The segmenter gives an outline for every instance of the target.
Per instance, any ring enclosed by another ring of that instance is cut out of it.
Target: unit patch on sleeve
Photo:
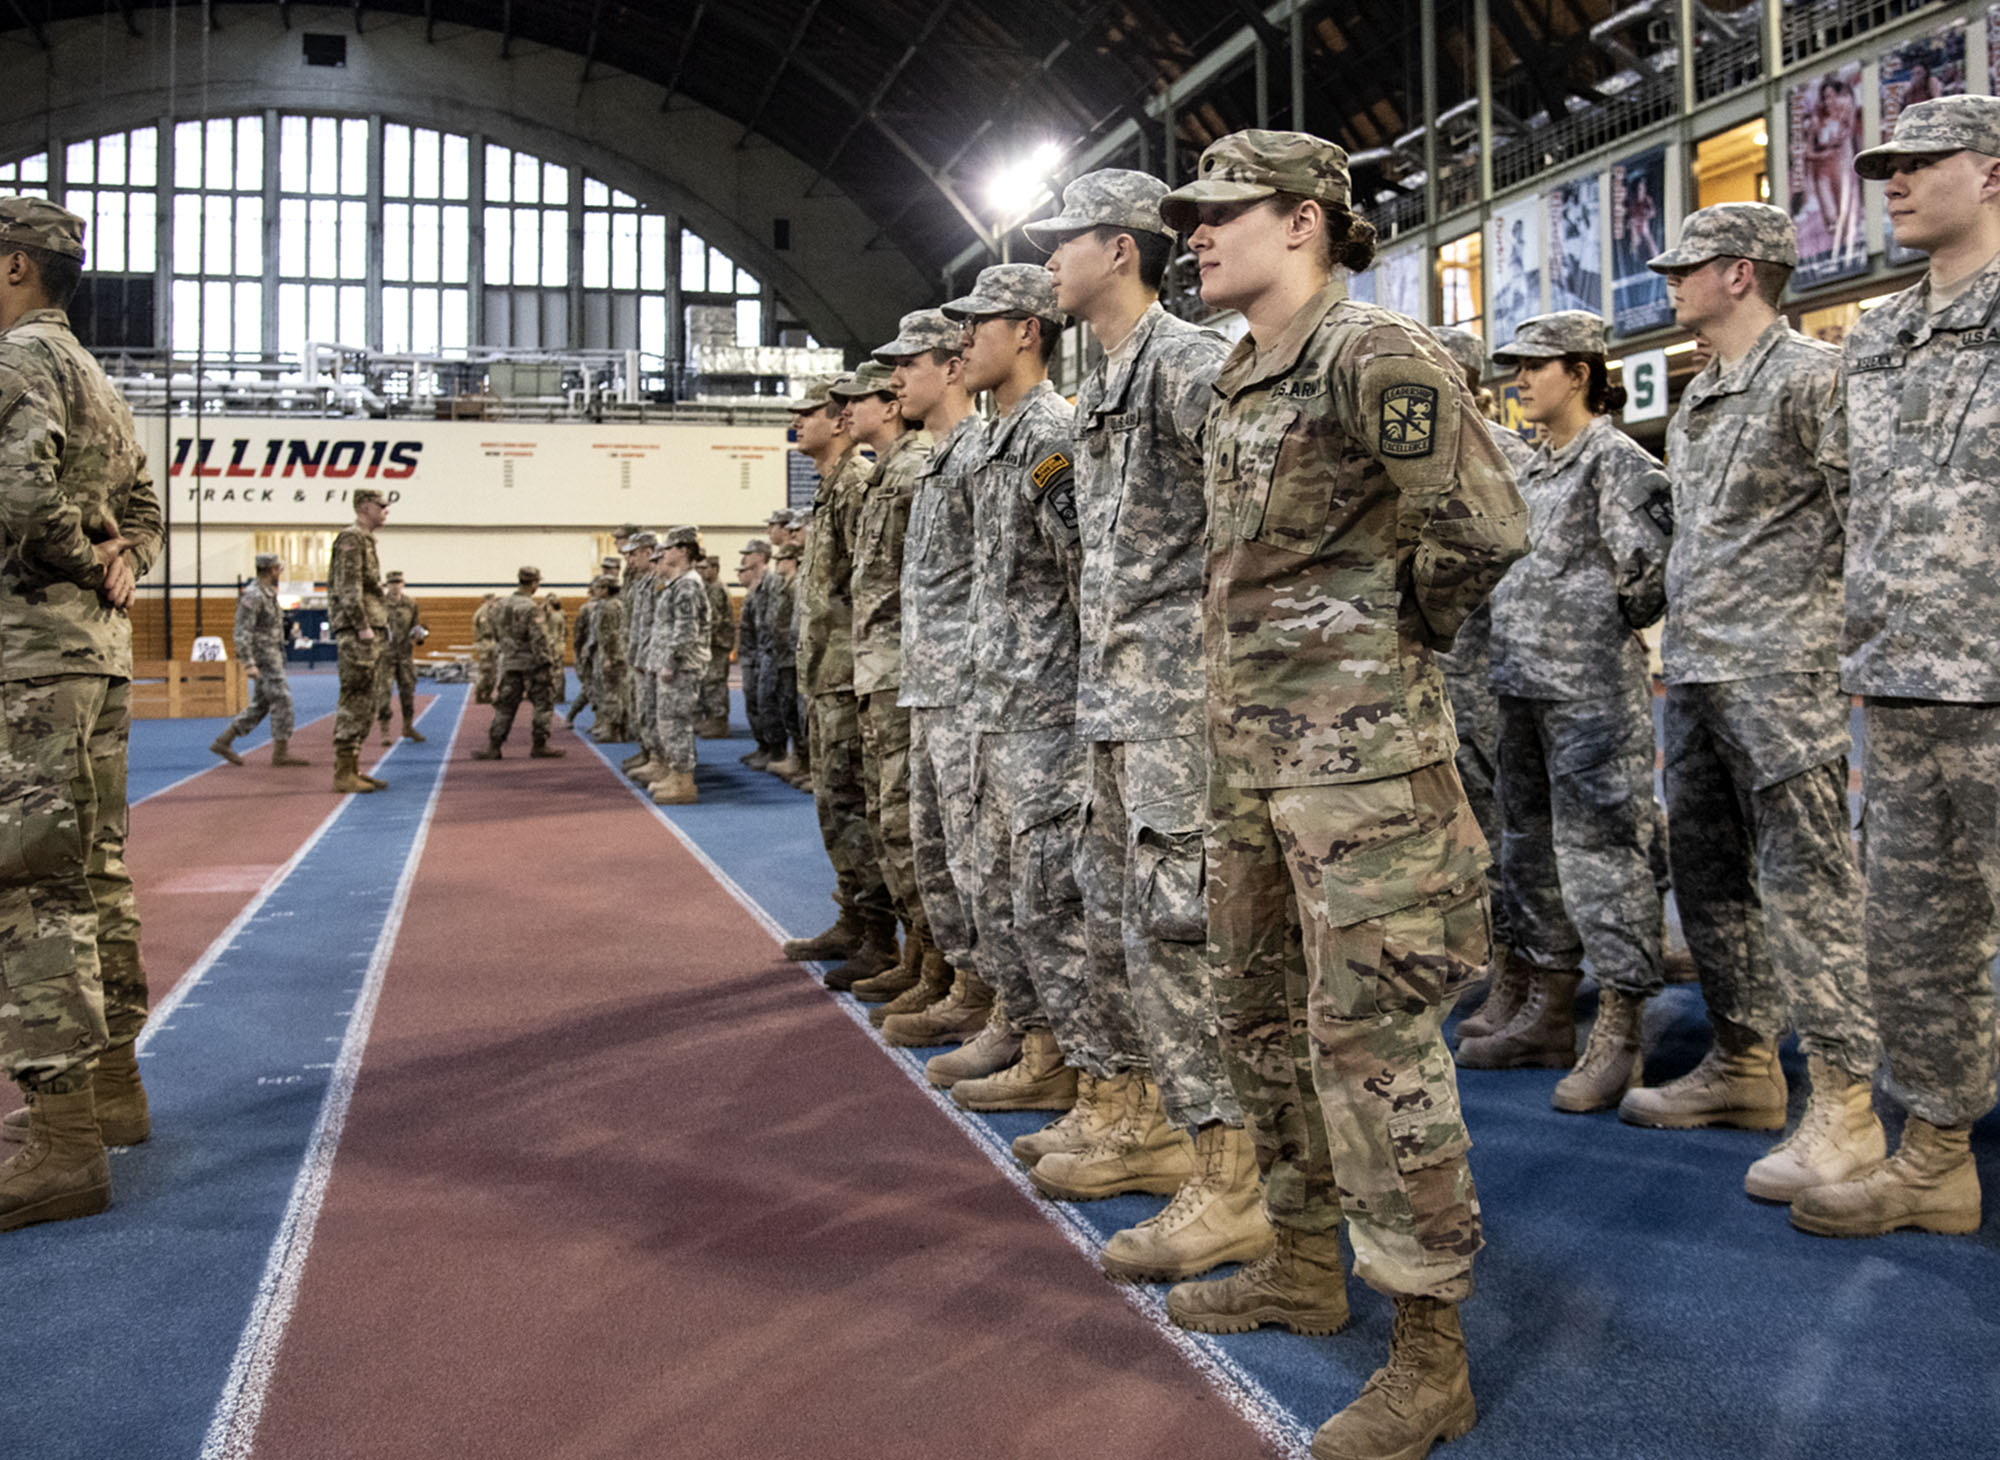
[[[1378,432],[1378,448],[1383,456],[1394,458],[1420,458],[1430,456],[1434,448],[1438,392],[1432,385],[1402,384],[1389,387],[1383,392]]]
[[[1031,474],[1037,493],[1047,490],[1056,480],[1072,470],[1072,462],[1066,454],[1058,452],[1045,458],[1034,467]]]

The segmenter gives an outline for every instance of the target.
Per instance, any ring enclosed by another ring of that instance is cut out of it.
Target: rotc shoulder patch
[[[1072,471],[1072,462],[1066,454],[1058,452],[1045,458],[1034,467],[1031,473],[1032,480],[1038,493],[1047,490],[1057,479]]]
[[[1435,387],[1419,384],[1402,384],[1389,387],[1383,392],[1378,430],[1378,448],[1383,456],[1395,458],[1420,458],[1430,456],[1434,448],[1438,392]]]

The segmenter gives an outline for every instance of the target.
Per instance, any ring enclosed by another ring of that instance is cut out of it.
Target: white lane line
[[[201,1452],[201,1460],[248,1460],[293,1310],[382,989],[470,696],[464,696],[435,772],[433,784],[372,953],[353,1018],[342,1041],[321,1109]]]
[[[1211,1337],[1180,1329],[1165,1316],[1164,1287],[1107,1281],[1189,1364],[1202,1374],[1258,1435],[1289,1460],[1310,1460],[1311,1430]],[[1102,1246],[1098,1234],[1065,1204],[1048,1201],[1036,1189],[1006,1143],[992,1127],[955,1105],[948,1091],[930,1085],[920,1059],[911,1052],[884,1044],[862,1005],[829,992],[810,972],[815,965],[800,965],[810,980],[877,1045],[1025,1199],[1096,1269]],[[781,945],[792,935],[638,786],[623,775],[594,741],[579,735],[592,752],[774,941]]]

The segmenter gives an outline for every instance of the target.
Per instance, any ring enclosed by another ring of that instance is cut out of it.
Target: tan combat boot
[[[1788,1091],[1775,1040],[1761,1039],[1753,1030],[1717,1017],[1714,1022],[1715,1042],[1696,1068],[1662,1087],[1629,1089],[1617,1108],[1622,1121],[1640,1126],[1674,1129],[1719,1126],[1756,1130],[1782,1130],[1787,1117]]]
[[[650,758],[648,752],[642,747],[631,755],[624,758],[620,763],[620,771],[629,773]]]
[[[1047,1029],[1033,1029],[1023,1033],[1019,1058],[1000,1072],[973,1079],[961,1079],[952,1086],[953,1101],[963,1109],[982,1111],[1037,1109],[1064,1111],[1074,1103],[1076,1092],[1076,1071],[1066,1065],[1053,1033]]]
[[[1600,991],[1597,1015],[1583,1054],[1569,1074],[1557,1083],[1551,1100],[1552,1108],[1569,1113],[1588,1113],[1617,1107],[1626,1092],[1642,1082],[1641,1028],[1644,1000],[1604,986]]]
[[[927,944],[924,938],[905,925],[901,953],[897,963],[890,968],[856,981],[848,989],[854,998],[863,1003],[880,1004],[893,1000],[916,988],[922,983]]]
[[[1456,1050],[1457,1063],[1466,1068],[1505,1068],[1538,1067],[1568,1068],[1575,1063],[1574,997],[1582,976],[1579,971],[1530,969],[1528,995],[1513,1019],[1499,1032],[1476,1039],[1462,1039]]]
[[[1200,1128],[1194,1140],[1195,1170],[1157,1216],[1111,1235],[1101,1256],[1101,1267],[1108,1276],[1134,1281],[1180,1281],[1229,1262],[1249,1262],[1263,1257],[1273,1249],[1274,1233],[1262,1210],[1262,1187],[1252,1143],[1245,1131],[1215,1122]]]
[[[653,760],[649,752],[638,762],[627,768],[628,778],[641,785],[648,785],[660,775],[664,773],[665,768]]]
[[[378,788],[371,778],[363,778],[357,769],[358,750],[351,749],[336,749],[334,777],[332,789],[338,793],[370,793]]]
[[[532,741],[529,758],[562,758],[566,756],[566,750],[551,746],[546,739]],[[684,773],[670,772],[670,776]]]
[[[1087,1147],[1055,1151],[1040,1159],[1031,1170],[1031,1180],[1043,1194],[1064,1201],[1090,1201],[1133,1192],[1170,1196],[1194,1175],[1194,1146],[1185,1132],[1167,1122],[1157,1084],[1142,1072],[1124,1071],[1097,1081],[1098,1099],[1118,1115]]]
[[[420,743],[426,742],[427,738],[415,728],[413,720],[405,715],[402,720],[401,738]]]
[[[1398,1297],[1388,1363],[1373,1374],[1355,1401],[1319,1428],[1310,1447],[1315,1460],[1422,1460],[1435,1443],[1456,1440],[1474,1427],[1477,1415],[1469,1380],[1464,1340],[1455,1305],[1434,1298]]]
[[[1070,1109],[1042,1128],[1015,1138],[1010,1148],[1018,1160],[1031,1167],[1044,1157],[1059,1151],[1086,1149],[1115,1124],[1122,1112],[1117,1092],[1110,1084],[1085,1071],[1078,1071],[1076,1098]]]
[[[379,722],[379,743],[382,748],[392,747],[395,742],[395,737],[391,729],[391,722],[385,719]]]
[[[652,783],[651,798],[654,805],[679,805],[696,804],[698,800],[698,791],[692,772],[679,771],[666,773]]]
[[[947,996],[915,1014],[893,1014],[886,1017],[881,1027],[886,1043],[892,1046],[916,1048],[959,1043],[975,1038],[991,1017],[993,1006],[993,991],[973,974],[959,969]]]
[[[1460,1020],[1457,1026],[1457,1040],[1461,1045],[1467,1040],[1484,1038],[1506,1028],[1526,1003],[1536,969],[1518,954],[1509,952],[1497,957],[1487,997],[1477,1009]]]
[[[825,987],[838,992],[846,992],[859,982],[896,967],[902,958],[897,939],[897,922],[893,915],[877,915],[864,919],[861,939],[845,960],[827,973],[822,980]]]
[[[1020,1055],[1023,1043],[1022,1037],[1011,1030],[996,1006],[990,1012],[987,1023],[977,1034],[958,1049],[931,1058],[925,1065],[926,1078],[932,1086],[950,1089],[960,1081],[977,1079],[994,1074],[1010,1066]]]
[[[1747,1170],[1744,1187],[1750,1197],[1773,1202],[1791,1202],[1809,1188],[1837,1184],[1885,1158],[1886,1137],[1873,1107],[1871,1082],[1817,1056],[1808,1056],[1809,1099],[1798,1129]]]
[[[135,1046],[128,1042],[102,1051],[92,1076],[93,1103],[101,1138],[107,1147],[138,1145],[150,1138],[149,1104],[138,1071]],[[33,1120],[26,1105],[0,1120],[0,1140],[19,1144],[28,1138]],[[34,1096],[24,1092],[31,1105]]]
[[[1271,1250],[1223,1278],[1177,1284],[1164,1299],[1167,1315],[1178,1327],[1210,1334],[1242,1333],[1264,1325],[1281,1326],[1301,1335],[1331,1335],[1347,1325],[1349,1314],[1337,1229],[1316,1234],[1278,1226]]]
[[[30,1106],[30,1129],[22,1150],[0,1165],[0,1233],[40,1222],[71,1219],[102,1212],[110,1203],[110,1177],[107,1154],[95,1119],[90,1087],[69,1094],[36,1093]]]
[[[236,733],[226,728],[209,746],[209,750],[232,765],[243,766],[245,763],[241,755],[232,748]]]
[[[1969,1146],[1970,1126],[1937,1127],[1911,1115],[1896,1153],[1843,1181],[1802,1191],[1791,1204],[1791,1224],[1811,1234],[1836,1237],[1869,1237],[1904,1228],[1959,1235],[1977,1232],[1982,1219],[1981,1190]]]
[[[288,739],[274,739],[271,763],[274,767],[303,767],[312,764],[309,760],[294,756],[290,752]]]
[[[870,1023],[881,1030],[892,1017],[919,1014],[947,997],[954,985],[953,971],[939,950],[922,939],[923,944],[917,981],[890,1001],[870,1009]],[[921,941],[913,938],[906,940],[906,958],[909,943]]]
[[[788,755],[772,761],[765,768],[772,774],[781,779],[789,780],[802,772],[804,767],[795,755]]]
[[[490,742],[483,747],[477,748],[470,752],[470,758],[477,761],[496,761],[502,759],[502,748],[500,743]]]
[[[859,943],[861,936],[860,920],[853,913],[843,908],[834,924],[820,933],[807,938],[787,940],[782,946],[782,955],[787,961],[808,962],[845,959]]]

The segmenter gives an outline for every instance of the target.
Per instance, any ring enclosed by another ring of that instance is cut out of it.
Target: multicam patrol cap
[[[694,554],[699,552],[699,533],[697,527],[690,525],[682,525],[669,528],[662,537],[660,541],[662,548],[673,547],[681,547]]]
[[[1197,225],[1196,209],[1199,204],[1257,201],[1283,192],[1342,206],[1349,204],[1351,187],[1347,153],[1338,145],[1307,133],[1246,129],[1211,142],[1199,161],[1197,179],[1165,195],[1158,204],[1164,222],[1180,234],[1191,233]]]
[[[773,557],[773,561],[786,561],[795,560],[801,557],[803,551],[798,544],[788,543],[776,548]]]
[[[899,322],[896,338],[872,352],[874,360],[887,364],[924,354],[939,348],[957,354],[961,343],[961,326],[950,319],[939,308],[906,313]]]
[[[1479,335],[1461,328],[1446,326],[1431,326],[1430,332],[1446,350],[1462,369],[1483,377],[1488,371],[1488,358],[1484,341]]]
[[[894,394],[891,383],[892,367],[871,358],[862,364],[851,376],[845,377],[830,388],[830,395],[836,400],[851,401],[882,394]]]
[[[1730,202],[1705,207],[1685,217],[1677,245],[1648,261],[1648,268],[1659,274],[1704,263],[1717,258],[1741,258],[1795,267],[1798,261],[1795,230],[1790,216],[1774,206],[1753,202]]]
[[[281,563],[281,559],[277,554],[261,553],[255,556],[255,569],[260,572],[279,567]]]
[[[523,584],[538,583],[542,576],[539,568],[529,565],[523,565],[517,569],[517,582]]]
[[[400,570],[393,570],[384,575],[383,581],[385,585],[390,584],[402,584],[406,581],[404,572]]]
[[[0,245],[35,248],[81,260],[85,258],[84,238],[87,225],[84,219],[53,203],[41,198],[13,195],[0,198]]]
[[[1064,189],[1061,210],[1057,216],[1025,224],[1023,232],[1044,251],[1052,251],[1066,238],[1101,226],[1171,236],[1171,231],[1161,219],[1159,201],[1169,192],[1166,183],[1149,173],[1116,168],[1095,170],[1071,181]]]
[[[970,293],[941,305],[941,311],[947,318],[960,321],[1014,314],[1042,319],[1059,325],[1066,322],[1066,315],[1057,308],[1053,276],[1040,264],[995,264],[981,270]]]
[[[1968,151],[2000,158],[2000,96],[1958,95],[1920,102],[1904,108],[1897,116],[1891,141],[1858,153],[1853,170],[1866,180],[1887,180],[1899,159]]]
[[[627,523],[614,530],[612,534],[614,540],[619,541],[628,540],[638,535],[643,529],[637,523]]]
[[[1539,361],[1571,354],[1604,355],[1606,348],[1606,325],[1602,317],[1588,311],[1568,310],[1531,317],[1517,326],[1513,341],[1491,353],[1495,362],[1512,366],[1524,361]]]
[[[794,415],[806,414],[823,409],[829,404],[833,387],[850,379],[850,374],[844,374],[817,377],[807,381],[802,395],[788,404],[787,410]]]
[[[753,538],[746,541],[740,550],[740,554],[761,554],[768,558],[772,551],[772,546],[767,540],[760,538]]]

